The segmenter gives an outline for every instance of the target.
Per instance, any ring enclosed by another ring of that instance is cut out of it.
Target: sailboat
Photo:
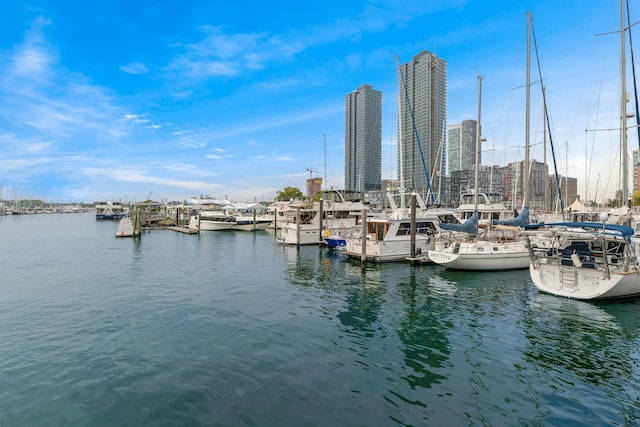
[[[527,241],[522,236],[520,227],[527,224],[529,220],[528,200],[529,194],[529,180],[525,178],[523,208],[517,217],[482,227],[478,226],[479,171],[480,167],[481,138],[480,134],[482,77],[478,75],[478,114],[476,140],[475,188],[474,195],[474,214],[461,225],[468,230],[473,231],[462,232],[461,226],[450,224],[442,224],[441,227],[444,231],[436,238],[435,247],[427,253],[433,262],[450,269],[467,270],[490,271],[528,268],[530,262]],[[530,43],[529,38],[531,17],[528,13],[526,106],[525,155],[525,170],[529,170],[529,131]]]
[[[400,187],[396,193],[388,191],[386,195],[392,212],[387,216],[364,218],[366,227],[360,229],[359,233],[345,238],[345,247],[343,251],[349,258],[364,259],[371,262],[417,261],[422,262],[429,262],[427,252],[434,247],[435,236],[440,230],[440,225],[444,223],[459,223],[452,210],[440,208],[428,208],[425,202],[419,194],[406,192],[403,165],[403,149],[399,148],[399,168]],[[404,97],[413,118],[413,112],[407,92],[407,86],[400,69],[398,75],[399,87],[404,88],[405,93]],[[428,172],[425,166],[426,180],[432,201],[434,197]],[[398,102],[399,123],[402,123],[402,115],[401,100],[404,96],[398,95]],[[407,198],[415,197],[415,210],[408,208]],[[402,126],[399,126],[398,142],[402,141]],[[413,129],[419,145],[418,133],[413,120]]]
[[[514,225],[487,225],[482,228],[478,226],[478,197],[480,133],[478,128],[476,144],[476,170],[474,199],[475,213],[460,226],[453,224],[444,224],[440,226],[442,231],[436,240],[434,249],[428,251],[428,256],[433,262],[452,269],[469,270],[482,270],[489,271],[515,269],[523,269],[529,267],[529,253],[525,242],[521,237],[519,228]],[[528,210],[525,206],[518,216],[510,221],[528,222]],[[482,77],[478,76],[479,94],[481,90]],[[480,95],[479,102],[478,127],[480,129]]]
[[[530,253],[530,277],[537,288],[542,292],[576,299],[589,300],[640,296],[640,236],[634,236],[633,228],[623,225],[611,224],[607,222],[607,215],[603,214],[600,222],[568,222],[551,224],[540,231],[536,231],[535,241],[540,243],[544,235],[547,243],[541,248],[532,239]],[[626,136],[626,100],[624,0],[620,0],[621,82],[621,114],[620,137],[621,150],[625,160],[627,151]],[[625,161],[623,161],[623,200],[626,200],[628,172]]]

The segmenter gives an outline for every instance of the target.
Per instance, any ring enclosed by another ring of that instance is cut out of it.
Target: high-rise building
[[[346,96],[345,101],[345,190],[350,191],[362,192],[380,190],[381,183],[382,121],[382,93],[374,89],[369,85],[365,84]]]
[[[465,120],[461,123],[449,125],[448,134],[448,173],[450,176],[453,172],[467,170],[475,170],[477,124],[477,120]],[[479,165],[482,159],[480,154]]]
[[[318,177],[314,178],[310,178],[306,180],[306,195],[308,199],[313,199],[313,198],[317,192],[322,191],[322,178]]]
[[[526,162],[522,161],[509,163],[504,169],[503,176],[503,199],[508,207],[519,209],[523,206],[524,192],[524,184],[526,178],[529,184],[528,207],[532,210],[547,211],[549,201],[545,200],[545,186],[547,181],[545,178],[548,174],[548,168],[546,164],[532,159],[527,169]],[[563,198],[568,197],[567,200],[572,196],[575,201],[575,193],[577,187],[572,189],[572,193],[563,194]]]
[[[398,179],[406,188],[426,194],[430,188],[435,192],[443,187],[438,186],[440,174],[444,175],[446,170],[446,143],[445,139],[446,121],[446,61],[427,50],[415,55],[411,62],[399,65],[398,74],[399,88],[398,111]],[[428,175],[431,182],[426,179]]]

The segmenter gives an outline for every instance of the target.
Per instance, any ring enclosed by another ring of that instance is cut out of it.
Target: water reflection
[[[451,351],[451,346],[447,336],[451,323],[447,320],[447,316],[442,314],[447,312],[445,299],[432,297],[425,286],[416,282],[416,268],[411,268],[407,279],[400,281],[398,287],[403,304],[403,314],[399,322],[398,335],[404,345],[403,349],[405,365],[413,371],[403,376],[412,389],[419,387],[428,388],[440,383],[447,378],[442,372]]]
[[[387,419],[399,424],[443,423],[488,425],[505,424],[560,424],[565,421],[580,423],[589,418],[600,424],[633,424],[640,414],[634,404],[640,397],[637,384],[640,376],[635,364],[639,359],[640,303],[595,305],[538,294],[524,271],[482,273],[448,271],[435,266],[412,266],[405,264],[385,264],[365,267],[364,272],[358,263],[349,262],[343,255],[320,247],[282,247],[282,252],[287,283],[293,290],[296,307],[304,314],[309,330],[322,330],[323,340],[333,343],[323,356],[327,372],[349,385],[353,401],[364,405],[357,395],[368,395],[366,409],[383,411]]]
[[[400,341],[400,355],[393,354],[387,349],[382,349],[388,359],[383,362],[396,366],[392,359],[400,356],[403,360],[401,375],[411,389],[423,388],[427,389],[445,380],[444,370],[451,347],[447,337],[450,324],[442,314],[447,312],[445,300],[437,296],[446,285],[435,291],[435,297],[429,289],[429,283],[423,275],[431,275],[426,270],[403,264],[368,265],[363,271],[358,263],[351,262],[340,253],[302,247],[286,254],[288,272],[290,283],[296,286],[324,290],[324,298],[341,298],[335,314],[350,345],[357,344],[356,353],[362,355],[381,345],[379,340],[385,340],[391,335],[397,335]],[[402,393],[395,388],[393,392],[400,398]],[[366,362],[361,366],[370,366]]]
[[[640,307],[637,302],[595,304],[588,302],[560,298],[538,292],[532,297],[531,308],[524,316],[525,334],[529,343],[523,354],[527,361],[549,375],[547,379],[556,390],[554,394],[562,394],[565,400],[573,403],[574,409],[563,408],[563,411],[590,415],[594,419],[607,424],[611,423],[634,424],[640,415],[640,409],[636,405],[640,395],[637,379],[640,373],[637,366],[638,352],[639,321]],[[540,399],[553,408],[554,404],[545,393],[539,393]],[[601,403],[608,400],[607,406]]]

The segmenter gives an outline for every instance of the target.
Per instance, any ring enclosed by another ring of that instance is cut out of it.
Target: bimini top
[[[560,223],[538,224],[542,227],[568,227],[590,229],[595,231],[602,230],[617,232],[628,241],[630,237],[634,235],[634,229],[630,227],[616,224],[601,223],[595,222],[558,222]]]

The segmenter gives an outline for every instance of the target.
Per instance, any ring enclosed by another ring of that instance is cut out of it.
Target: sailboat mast
[[[546,134],[547,128],[546,124],[547,120],[547,111],[544,104],[546,88],[543,86],[542,90],[543,92],[543,97],[542,101],[543,107],[543,151],[544,161],[543,159],[544,183],[544,211],[546,212],[550,210],[549,197],[549,183],[547,167],[547,153]]]
[[[527,12],[527,28],[526,71],[526,84],[525,88],[526,92],[525,121],[525,155],[523,177],[523,189],[524,193],[523,198],[523,208],[529,205],[529,183],[530,177],[529,172],[530,164],[529,166],[530,126],[530,65],[531,60],[530,56],[531,28],[532,16],[530,12]]]
[[[327,188],[326,183],[327,179],[327,175],[326,170],[327,166],[326,155],[326,134],[323,134],[324,144],[324,179],[323,186],[326,191]]]
[[[474,212],[477,212],[478,208],[479,190],[479,177],[481,145],[481,138],[480,134],[481,130],[481,98],[482,80],[482,76],[478,75],[478,114],[476,126],[476,132],[475,175],[474,182],[475,180],[474,203]]]
[[[628,198],[628,171],[627,148],[626,108],[626,59],[625,36],[624,13],[624,0],[620,0],[620,38],[621,60],[621,123],[620,136],[621,140],[620,145],[622,164],[622,205],[626,206]]]

